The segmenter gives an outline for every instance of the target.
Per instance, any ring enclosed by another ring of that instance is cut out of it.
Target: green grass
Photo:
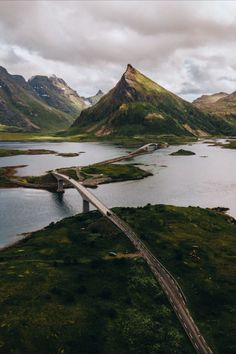
[[[5,157],[19,155],[30,155],[47,154],[54,154],[55,152],[50,150],[40,149],[31,149],[25,150],[7,149],[0,149],[0,157]]]
[[[6,171],[5,168],[0,167],[0,184],[3,184],[8,183],[8,179],[6,175]]]
[[[226,145],[225,143],[223,146],[225,148],[232,149],[236,149],[236,140],[228,140]]]
[[[57,182],[55,178],[55,177],[52,176],[50,172],[46,174],[39,176],[27,176],[22,179],[21,180],[26,183],[30,183],[36,185],[44,186],[47,188],[54,190],[57,188]],[[71,167],[72,168],[63,168],[57,170],[59,171],[57,172],[62,173],[76,180],[78,179],[77,176],[75,168]]]
[[[129,164],[125,165],[114,164],[110,164],[104,165],[99,164],[87,166],[82,168],[80,172],[81,176],[85,178],[90,178],[94,175],[101,174],[104,176],[111,177],[113,182],[142,179],[143,178],[152,175],[151,173],[143,170],[133,165]],[[30,187],[43,188],[54,191],[57,189],[57,183],[56,179],[52,176],[50,172],[40,176],[34,176],[16,177],[12,171],[10,178],[11,177],[26,185],[30,183]],[[64,168],[58,169],[58,172],[66,175],[76,180],[78,180],[75,166],[70,168]],[[7,176],[8,170],[5,168],[1,168],[0,173],[0,188],[2,184],[4,187],[6,183],[10,183],[9,176]]]
[[[31,185],[28,187],[43,188],[53,191],[57,190],[57,183],[56,179],[52,176],[50,172],[44,175],[38,176],[29,176],[21,177],[15,176],[15,168],[9,167],[2,167],[4,168],[0,168],[0,187],[5,187],[9,185],[9,187],[12,187],[17,186],[17,183],[12,182],[11,183],[10,178],[14,178],[14,180],[24,184],[27,188],[27,183]],[[64,168],[58,169],[58,172],[62,173],[76,180],[78,179],[77,176],[75,168],[71,167],[72,168]]]
[[[0,132],[0,140],[5,141],[55,141],[53,140],[60,141],[65,141],[60,137],[44,133],[26,133],[16,132],[18,133],[12,132]]]
[[[195,352],[175,316],[161,289],[143,260],[139,257],[124,258],[135,251],[126,237],[96,211],[66,219],[34,234],[31,238],[0,253],[0,316],[1,320],[0,343],[1,352],[12,354],[42,354],[46,353],[81,354],[189,354]],[[234,271],[233,266],[233,244],[235,237],[235,225],[229,222],[229,218],[215,212],[198,208],[184,208],[160,205],[141,208],[124,208],[116,210],[137,232],[144,241],[178,279],[186,294],[190,308],[205,337],[216,354],[226,353],[231,354],[235,353],[234,331],[235,318],[233,308],[235,297],[233,290]],[[125,256],[118,258],[108,256],[111,251]]]
[[[113,182],[119,181],[132,180],[139,179],[152,175],[152,174],[137,167],[133,165],[129,164],[121,165],[123,164],[96,164],[94,165],[86,166],[81,169],[81,173],[85,178],[90,176],[94,174],[95,175],[100,175],[101,174],[108,177],[111,177]]]
[[[212,347],[215,353],[234,353],[236,349],[233,333],[236,327],[236,322],[234,314],[235,302],[235,293],[234,280],[236,268],[233,262],[235,255],[235,244],[236,226],[230,222],[229,217],[212,211],[199,208],[182,208],[167,206],[147,206],[146,208],[130,209],[122,210],[121,214],[133,227],[148,246],[178,280],[187,296],[188,302],[195,319]]]

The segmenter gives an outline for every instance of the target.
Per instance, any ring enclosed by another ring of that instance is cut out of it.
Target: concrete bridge
[[[63,183],[65,182],[71,184],[80,194],[83,200],[83,212],[89,211],[89,203],[91,203],[100,213],[106,217],[125,234],[140,253],[150,268],[153,274],[158,281],[169,301],[181,324],[197,353],[202,354],[213,354],[200,332],[191,315],[188,308],[186,299],[179,285],[175,279],[159,260],[156,258],[127,223],[117,216],[113,211],[108,208],[95,196],[80,183],[69,177],[63,174],[53,171],[52,174],[58,181],[58,191],[63,193]]]
[[[64,192],[64,187],[63,189],[64,182],[71,184],[80,194],[82,198],[83,202],[83,212],[88,212],[89,210],[89,203],[90,203],[99,211],[105,216],[106,216],[109,211],[109,210],[103,203],[99,201],[97,197],[96,197],[86,188],[80,183],[69,177],[63,174],[54,171],[50,173],[56,178],[58,183],[58,187],[57,192]]]

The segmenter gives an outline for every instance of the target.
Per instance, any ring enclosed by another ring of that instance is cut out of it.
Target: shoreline
[[[20,239],[9,243],[4,246],[0,246],[0,252],[3,251],[4,251],[13,247],[14,246],[18,246],[16,245],[20,244],[25,241],[32,237],[33,233],[37,231],[44,230],[44,228],[40,229],[39,229],[35,231],[29,232],[24,232],[20,234],[18,234],[14,237],[20,237]]]
[[[20,245],[25,242],[29,239],[33,237],[34,233],[41,231],[44,231],[50,225],[59,223],[69,218],[72,218],[78,215],[83,214],[83,212],[81,212],[74,215],[70,216],[63,217],[63,218],[56,221],[53,221],[49,223],[43,227],[33,231],[29,232],[23,232],[19,234],[18,234],[14,237],[20,237],[20,239],[9,243],[4,246],[0,246],[0,253],[5,250],[10,249],[13,247]],[[211,207],[213,208],[205,207],[205,208],[198,206],[178,206],[166,204],[156,204],[153,206],[158,206],[163,205],[168,207],[169,206],[173,207],[190,209],[193,208],[199,208],[205,210],[209,210],[215,212],[216,214],[223,215],[228,217],[229,223],[235,224],[236,226],[236,217],[233,216],[229,214],[230,209],[229,208],[217,207]],[[139,208],[139,206],[134,206],[136,207],[128,207],[135,209]],[[117,207],[118,206],[115,206],[110,209],[117,208]],[[118,207],[119,208],[126,208],[124,207]],[[91,211],[89,213],[93,212],[95,211]],[[142,208],[144,207],[143,205]],[[228,210],[223,210],[226,209]]]

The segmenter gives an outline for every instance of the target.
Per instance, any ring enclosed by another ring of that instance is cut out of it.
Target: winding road
[[[58,181],[63,181],[69,183],[81,194],[82,198],[93,205],[100,213],[106,217],[125,234],[140,253],[147,263],[155,277],[164,291],[181,324],[188,336],[197,353],[204,354],[213,354],[212,350],[210,349],[194,321],[188,309],[187,302],[182,290],[175,279],[155,256],[151,252],[139,238],[136,233],[132,230],[130,226],[119,217],[111,210],[108,208],[95,196],[80,183],[69,177],[63,174],[53,171],[52,174]]]

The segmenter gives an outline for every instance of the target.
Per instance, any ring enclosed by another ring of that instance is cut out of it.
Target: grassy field
[[[29,176],[21,177],[15,176],[16,168],[21,166],[12,166],[8,167],[4,167],[0,168],[0,188],[11,187],[16,187],[19,185],[18,182],[22,185],[27,187],[33,188],[31,187],[46,189],[53,191],[57,190],[57,182],[55,178],[49,173],[39,176]],[[69,168],[64,168],[57,170],[72,178],[77,179],[76,169],[73,167]]]
[[[86,166],[81,169],[81,175],[85,177],[89,177],[93,175],[101,175],[109,177],[111,177],[113,182],[123,181],[128,180],[132,180],[141,179],[148,176],[152,175],[152,174],[148,172],[143,170],[140,168],[130,164],[124,164],[126,165],[118,164],[96,164],[94,165]]]
[[[39,149],[32,149],[24,150],[6,149],[0,149],[0,157],[4,157],[20,155],[34,155],[51,154],[55,154],[56,152],[51,150]]]
[[[0,352],[12,354],[43,354],[48,353],[75,354],[190,354],[194,352],[163,293],[150,271],[128,240],[112,224],[95,212],[91,212],[66,219],[37,232],[29,239],[0,253],[0,311],[1,325],[0,338]],[[235,297],[233,290],[233,244],[235,237],[235,225],[231,223],[229,218],[215,212],[198,208],[183,208],[159,205],[140,208],[124,208],[115,210],[133,226],[144,241],[178,279],[187,295],[189,305],[198,324],[215,353],[234,354],[235,350],[233,330],[235,319],[233,308]],[[108,252],[116,252],[118,256],[112,257]]]
[[[134,147],[151,142],[166,142],[170,144],[180,144],[191,141],[195,141],[198,139],[195,137],[190,137],[170,135],[158,135],[154,134],[138,135],[134,135],[132,138],[124,136],[98,137],[93,134],[77,134],[72,131],[70,132],[63,132],[56,134],[20,133],[0,132],[0,140],[5,141],[40,141],[44,142],[49,141],[62,141],[75,142],[92,141],[109,142],[126,146],[134,146]]]

